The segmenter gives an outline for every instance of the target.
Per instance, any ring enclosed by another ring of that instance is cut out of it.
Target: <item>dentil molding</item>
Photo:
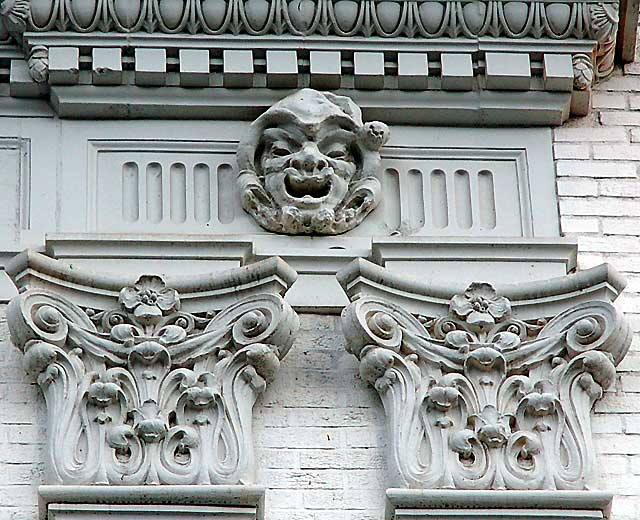
[[[610,294],[592,292],[588,299],[576,304],[573,294],[585,277],[567,276],[565,282],[531,282],[518,294],[518,306],[485,282],[471,283],[464,291],[451,295],[443,312],[409,312],[392,290],[374,295],[364,288],[342,314],[348,350],[360,360],[360,375],[377,390],[384,406],[388,425],[391,486],[401,488],[444,488],[474,490],[585,490],[592,484],[595,470],[595,455],[591,437],[591,408],[615,378],[615,367],[624,357],[631,342],[631,329],[620,312],[611,304]],[[602,281],[601,272],[589,274],[595,286]],[[531,313],[531,301],[538,299],[535,315]],[[619,287],[612,272],[608,282]],[[566,295],[563,306],[562,287]],[[433,309],[433,302],[424,306]]]
[[[364,0],[272,0],[144,0],[133,2],[98,0],[83,2],[76,0],[3,0],[0,4],[0,41],[17,40],[24,51],[24,60],[13,59],[9,81],[12,97],[45,97],[50,86],[52,107],[63,117],[115,117],[105,106],[107,96],[112,104],[114,90],[88,87],[120,86],[119,95],[135,106],[138,117],[174,117],[192,110],[198,117],[215,119],[231,110],[235,116],[250,121],[256,99],[247,107],[243,89],[254,88],[264,96],[272,89],[295,89],[305,87],[362,92],[392,93],[407,109],[427,109],[435,102],[437,110],[465,107],[482,114],[479,120],[495,124],[522,124],[522,119],[499,113],[504,106],[522,105],[523,110],[540,111],[541,104],[547,108],[544,124],[560,124],[571,113],[582,116],[589,111],[591,86],[609,75],[613,70],[618,22],[618,2],[610,1],[565,0],[561,2],[503,2],[455,0],[378,1]],[[228,90],[215,114],[199,110],[212,96],[202,96],[201,88],[221,88]],[[466,117],[450,115],[450,124],[468,124]],[[428,92],[434,96],[427,105],[416,92]],[[179,101],[166,89],[184,88]],[[167,98],[172,109],[154,108],[152,103],[164,105]],[[512,91],[531,93],[513,100]],[[85,100],[84,109],[76,106],[78,96]],[[469,92],[481,93],[479,100]],[[149,86],[166,88],[149,91]],[[402,113],[395,114],[402,123]]]
[[[217,312],[216,295],[207,295],[207,284],[192,287],[193,292],[203,292],[199,312],[187,312],[181,309],[181,294],[156,275],[144,275],[132,284],[123,284],[110,305],[96,305],[96,300],[75,295],[76,304],[55,290],[27,286],[8,305],[7,318],[13,344],[24,352],[24,366],[42,389],[48,410],[47,483],[62,485],[140,485],[153,484],[226,485],[247,484],[253,482],[252,407],[257,397],[276,376],[280,362],[290,348],[299,325],[297,315],[274,288],[242,297],[240,290],[233,302]],[[246,278],[259,283],[265,267],[257,264],[217,275],[233,293],[235,280]]]

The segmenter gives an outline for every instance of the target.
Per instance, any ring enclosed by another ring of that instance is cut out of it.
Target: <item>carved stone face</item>
[[[261,226],[270,231],[288,234],[339,234],[354,228],[378,204],[380,184],[376,176],[380,161],[379,149],[388,138],[388,129],[383,123],[362,123],[359,108],[348,98],[309,89],[303,89],[277,103],[254,122],[238,150],[239,181],[244,209],[253,216]]]

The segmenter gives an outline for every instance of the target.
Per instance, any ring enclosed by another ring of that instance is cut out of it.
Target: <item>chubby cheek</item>
[[[265,158],[261,161],[261,165],[263,174],[275,173],[280,172],[285,168],[288,162],[289,158],[287,155],[287,157]]]
[[[351,179],[356,172],[356,166],[354,162],[332,159],[328,161],[330,167],[332,167],[334,174],[346,180]]]

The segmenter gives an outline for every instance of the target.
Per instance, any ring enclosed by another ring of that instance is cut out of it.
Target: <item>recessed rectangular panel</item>
[[[174,142],[155,143],[128,141],[93,141],[94,164],[92,173],[95,177],[96,193],[90,193],[90,227],[97,231],[181,231],[197,233],[213,231],[228,232],[225,227],[234,223],[239,201],[235,186],[236,169],[235,164],[235,143],[220,142],[216,143]]]
[[[28,229],[29,179],[29,141],[17,138],[0,138],[0,224],[3,230],[3,234],[0,238],[0,243],[10,247],[18,242],[21,229]]]
[[[377,237],[393,235],[440,236],[535,237],[558,236],[558,219],[550,134],[549,129],[469,129],[397,127],[391,126],[391,142],[382,148],[382,162],[378,175],[382,188],[379,206],[347,235]],[[86,221],[77,217],[67,228],[85,231],[121,232],[177,232],[219,234],[264,232],[255,220],[243,210],[236,182],[237,177],[236,154],[240,132],[236,131],[228,141],[149,139],[150,132],[140,139],[95,138],[88,140],[78,135],[77,146],[88,146]],[[82,164],[64,159],[63,174],[78,171]],[[77,208],[77,199],[69,197],[70,204]]]
[[[383,161],[385,176],[394,171],[394,190],[386,189],[383,204],[387,215],[399,215],[394,221],[387,220],[387,225],[398,227],[390,231],[421,236],[531,236],[531,216],[530,212],[528,172],[523,151],[446,149],[428,148],[397,148],[383,149]]]

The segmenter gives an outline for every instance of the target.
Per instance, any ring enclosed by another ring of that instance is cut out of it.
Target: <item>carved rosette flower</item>
[[[133,287],[126,287],[121,290],[119,297],[119,301],[126,310],[133,313],[136,318],[143,324],[151,324],[159,322],[160,319],[170,313],[179,310],[180,306],[180,302],[178,294],[174,289],[168,288],[163,280],[158,276],[151,276],[147,275],[140,277]]]
[[[477,282],[470,285],[463,294],[454,295],[450,303],[450,310],[451,314],[464,321],[471,326],[478,329],[486,328],[509,317],[511,312],[510,303],[506,298],[498,296],[494,288],[489,283],[479,283]]]

